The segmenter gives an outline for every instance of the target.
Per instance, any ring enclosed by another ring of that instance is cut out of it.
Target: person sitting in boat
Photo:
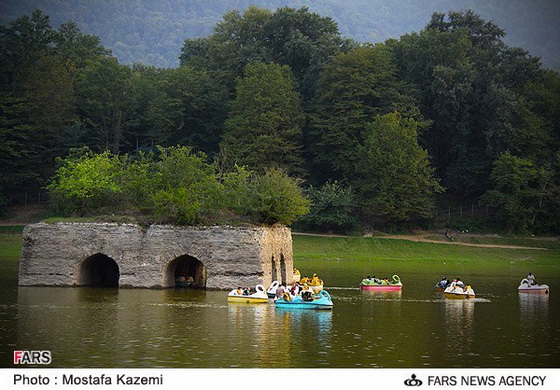
[[[318,274],[313,274],[313,276],[311,280],[311,285],[319,285],[320,283],[319,279],[317,275]]]
[[[243,287],[243,295],[250,295],[251,293],[250,289],[249,287],[245,287],[244,289]]]
[[[287,292],[286,289],[286,285],[285,283],[281,283],[277,288],[275,292],[276,298],[280,299],[283,295],[283,294]]]
[[[436,287],[443,288],[445,289],[449,284],[449,282],[446,277],[444,277],[437,283]]]
[[[465,288],[465,284],[464,283],[460,278],[456,278],[455,281],[455,283],[458,287]]]
[[[300,289],[299,285],[297,282],[291,287],[290,292],[292,296],[296,296],[299,295]]]
[[[376,276],[373,276],[370,280],[377,284],[378,284],[380,283],[379,279],[376,278]]]
[[[309,278],[307,276],[303,276],[303,278],[301,278],[300,283],[303,285],[309,282]]]
[[[313,294],[311,290],[307,290],[302,292],[302,300],[307,301],[313,301]]]
[[[239,295],[243,295],[243,290],[241,286],[238,286],[237,290],[236,291],[237,294]]]
[[[530,272],[526,278],[528,282],[529,285],[535,285],[537,284],[535,278],[535,276],[531,273]]]

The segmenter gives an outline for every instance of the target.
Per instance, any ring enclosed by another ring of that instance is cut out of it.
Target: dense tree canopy
[[[454,202],[484,203],[497,212],[492,216],[506,229],[514,231],[560,232],[560,73],[543,69],[538,59],[505,43],[504,29],[469,10],[434,14],[422,30],[377,44],[358,44],[342,37],[334,20],[302,8],[283,7],[274,11],[250,7],[243,11],[227,11],[210,36],[184,41],[180,66],[169,70],[142,65],[124,66],[101,45],[98,37],[82,33],[72,21],[52,29],[49,17],[38,10],[0,28],[0,205],[19,203],[24,192],[43,190],[48,182],[52,204],[62,213],[91,214],[119,211],[143,216],[148,220],[187,224],[244,221],[255,223],[290,223],[310,210],[300,225],[315,229],[346,231],[354,229],[423,226],[434,220],[436,205]],[[302,195],[302,186],[313,204]]]
[[[236,10],[228,12],[224,15],[223,20],[216,25],[214,33],[205,39],[186,40],[181,53],[181,64],[201,65],[215,71],[218,76],[230,84],[238,77],[242,75],[247,64],[254,62],[273,62],[290,67],[298,83],[299,90],[306,98],[312,95],[317,77],[322,65],[329,61],[343,46],[350,46],[350,42],[341,38],[336,23],[331,19],[309,12],[307,8],[295,9],[287,7],[281,8],[273,12],[251,6],[242,13]]]

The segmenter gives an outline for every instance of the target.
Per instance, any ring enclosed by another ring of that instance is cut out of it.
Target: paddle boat
[[[252,294],[247,294],[244,290],[240,288],[234,289],[228,294],[228,302],[235,303],[268,303],[268,296],[266,291],[263,286],[259,284],[255,288],[256,292]]]
[[[300,282],[301,278],[301,274],[299,270],[296,268],[294,268],[293,271],[293,282]]]
[[[366,291],[402,291],[402,283],[398,275],[393,275],[391,282],[387,279],[370,279],[366,278],[361,281],[360,285],[360,289]]]
[[[521,293],[528,293],[545,294],[549,294],[549,286],[545,284],[531,284],[529,280],[525,277],[521,282],[518,288],[518,292]]]
[[[475,297],[475,293],[471,286],[467,284],[465,287],[462,287],[453,282],[452,281],[451,285],[444,290],[444,294],[445,298],[452,299],[466,299]]]
[[[175,280],[175,287],[178,288],[182,288],[193,287],[194,285],[194,280],[192,277],[188,276],[189,277],[181,276]]]
[[[303,309],[318,310],[329,310],[333,308],[333,303],[330,294],[326,290],[322,290],[316,295],[310,295],[307,297],[304,295],[300,295],[293,297],[287,293],[283,295],[281,299],[277,299],[275,302],[275,306],[278,308]]]
[[[313,274],[313,276],[310,280],[306,278],[303,278],[308,280],[303,281],[302,279],[301,283],[305,286],[306,285],[310,287],[313,291],[314,294],[317,294],[324,289],[324,284],[323,280],[319,279],[317,275],[318,274]]]
[[[276,295],[276,291],[280,284],[278,281],[273,281],[272,283],[267,290],[267,296],[270,298],[274,298]]]

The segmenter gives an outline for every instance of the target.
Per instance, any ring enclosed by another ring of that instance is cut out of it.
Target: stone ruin
[[[293,278],[293,258],[291,232],[289,228],[281,226],[275,227],[180,227],[164,225],[153,225],[147,228],[132,224],[102,223],[59,223],[54,224],[40,223],[26,226],[23,233],[23,245],[19,273],[19,286],[101,286],[143,288],[174,288],[177,280],[190,280],[195,288],[229,289],[241,286],[269,285],[273,281],[291,283]]]

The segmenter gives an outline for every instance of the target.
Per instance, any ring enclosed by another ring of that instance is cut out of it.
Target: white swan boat
[[[523,293],[549,294],[549,286],[545,284],[531,284],[528,279],[524,278],[521,282],[518,288],[518,292]]]
[[[252,294],[245,294],[242,289],[233,289],[228,295],[228,302],[235,303],[268,303],[268,296],[266,291],[263,286],[259,284],[255,288],[256,292]]]

